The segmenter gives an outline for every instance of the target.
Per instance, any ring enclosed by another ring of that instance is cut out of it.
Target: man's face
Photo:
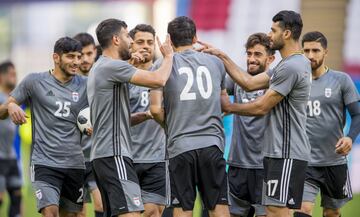
[[[15,88],[17,80],[16,71],[14,67],[9,67],[7,70],[7,72],[1,75],[0,80],[1,83],[0,84],[10,90],[13,90]]]
[[[313,71],[317,69],[323,64],[325,57],[327,54],[327,50],[322,47],[320,42],[304,42],[303,49],[303,51],[305,55],[311,62],[311,67]]]
[[[122,60],[126,60],[130,59],[131,56],[130,51],[130,47],[132,42],[133,42],[131,38],[128,33],[127,29],[123,28],[121,28],[121,30],[119,34],[115,37],[119,37],[120,42],[118,51],[119,53],[119,55]]]
[[[88,74],[91,68],[95,61],[96,55],[96,50],[95,45],[91,44],[82,48],[82,55],[80,67],[80,71],[85,75],[89,75]]]
[[[270,57],[266,51],[266,49],[263,45],[257,44],[256,45],[252,47],[247,49],[246,54],[247,52],[247,69],[248,73],[254,75],[264,72],[271,62],[269,60]]]
[[[272,25],[271,30],[268,35],[270,39],[270,45],[271,49],[276,50],[281,50],[284,46],[284,40],[283,38],[284,30],[280,27],[279,22],[274,22]]]
[[[134,53],[138,51],[142,54],[145,59],[144,62],[148,62],[152,61],[154,57],[155,43],[154,35],[152,33],[148,32],[137,32],[134,37],[133,43],[131,45],[131,52]]]
[[[81,62],[81,56],[82,56],[80,52],[75,51],[73,52],[65,53],[60,56],[59,64],[59,67],[65,75],[69,76],[73,76],[78,72]]]

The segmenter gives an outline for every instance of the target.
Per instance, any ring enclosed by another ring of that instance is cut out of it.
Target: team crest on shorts
[[[325,97],[330,98],[332,93],[332,92],[331,88],[325,88]]]
[[[133,201],[136,206],[140,206],[141,202],[140,204],[140,198],[139,197],[135,197],[134,196]]]
[[[72,92],[72,98],[74,102],[78,102],[79,98],[79,93],[77,92]]]
[[[42,193],[40,189],[35,192],[36,196],[38,199],[39,200],[43,199],[42,198]]]

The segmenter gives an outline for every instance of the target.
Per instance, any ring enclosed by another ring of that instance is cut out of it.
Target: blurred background
[[[220,48],[229,54],[240,66],[245,67],[246,58],[244,44],[249,35],[256,32],[269,32],[273,16],[280,10],[293,10],[301,13],[304,25],[303,33],[316,30],[322,32],[327,36],[329,43],[329,53],[326,63],[331,68],[347,72],[353,79],[359,90],[360,84],[360,51],[359,47],[360,35],[360,19],[356,18],[360,12],[360,0],[216,0],[123,0],[119,1],[103,0],[81,1],[11,0],[0,0],[0,62],[7,60],[13,61],[17,69],[19,81],[28,73],[45,71],[53,67],[51,55],[55,41],[59,38],[65,36],[71,37],[80,32],[87,32],[95,36],[95,29],[98,23],[107,18],[116,18],[126,21],[129,30],[139,23],[145,23],[153,25],[161,39],[165,38],[167,23],[176,16],[185,15],[192,17],[197,25],[199,39]],[[23,193],[24,197],[24,217],[40,216],[35,211],[35,201],[28,177],[28,168],[31,140],[31,132],[28,125],[19,128],[20,135],[15,144],[17,148],[20,163],[22,164],[24,181]],[[345,206],[342,217],[351,217],[360,216],[360,172],[360,139],[355,142],[349,160],[350,173],[355,199]],[[232,118],[228,117],[224,120],[228,139],[230,142]],[[6,204],[0,208],[0,217],[6,217]],[[314,216],[321,216],[319,207]],[[279,54],[273,66],[280,60]]]

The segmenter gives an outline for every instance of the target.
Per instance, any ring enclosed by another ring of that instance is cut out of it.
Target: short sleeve
[[[24,103],[31,98],[32,93],[34,88],[33,88],[36,81],[37,74],[33,73],[31,74],[30,74],[23,79],[10,94],[19,104],[23,104]]]
[[[349,75],[345,74],[341,87],[342,88],[342,92],[343,98],[345,105],[348,105],[354,102],[356,102],[360,100],[359,94],[355,85]]]
[[[123,82],[121,83],[129,82],[135,73],[137,69],[133,66],[127,62],[125,61],[119,60],[115,60],[117,61],[113,61],[111,65],[110,76],[111,80],[115,82]]]
[[[271,89],[277,92],[283,96],[287,96],[291,91],[295,85],[297,81],[298,77],[298,72],[293,67],[288,64],[284,64],[274,71],[272,77],[271,75],[270,84],[270,89]]]

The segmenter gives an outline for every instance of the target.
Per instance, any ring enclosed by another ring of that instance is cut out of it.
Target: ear
[[[60,62],[61,56],[60,58],[59,54],[55,53],[53,53],[53,60],[55,64],[60,64]]]
[[[325,55],[326,57],[328,53],[328,49],[325,49],[324,51]]]
[[[269,65],[275,60],[275,55],[271,55],[269,56],[268,57],[268,61],[267,61]]]
[[[192,40],[192,44],[193,44],[197,43],[198,39],[197,40],[197,35],[195,35]]]
[[[119,37],[115,35],[113,35],[112,38],[112,43],[115,45],[119,45],[120,43]]]
[[[286,29],[285,31],[284,29],[283,35],[284,39],[288,40],[289,38],[290,40],[292,32],[291,31]]]

